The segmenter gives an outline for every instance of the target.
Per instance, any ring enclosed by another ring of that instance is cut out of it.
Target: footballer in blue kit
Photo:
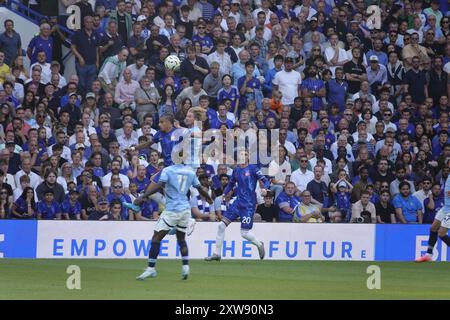
[[[181,141],[181,137],[174,133],[178,130],[174,126],[174,117],[171,115],[164,115],[160,117],[159,122],[160,131],[157,132],[153,137],[151,143],[161,143],[162,154],[164,161],[164,165],[167,166],[173,165],[172,155],[172,151],[176,145]]]
[[[257,247],[260,259],[263,259],[265,254],[264,244],[256,238],[254,234],[250,232],[253,226],[253,218],[257,204],[256,194],[255,189],[259,180],[265,185],[261,195],[264,195],[269,187],[269,181],[262,173],[257,165],[249,164],[249,155],[248,151],[240,151],[241,158],[246,159],[244,163],[239,165],[234,169],[229,183],[224,191],[225,202],[229,202],[234,192],[236,199],[223,216],[222,220],[219,224],[216,240],[216,251],[212,256],[205,258],[206,261],[221,260],[222,247],[226,228],[229,224],[239,218],[241,223],[241,234],[243,238],[249,241]],[[238,187],[234,188],[236,184],[236,182]]]
[[[450,228],[450,177],[448,177],[445,183],[444,194],[444,204],[442,208],[437,212],[434,220],[431,226],[430,231],[428,243],[427,253],[414,261],[419,262],[425,262],[432,261],[433,251],[435,245],[437,241],[438,236],[446,245],[450,247],[450,238],[448,235],[448,231]],[[450,159],[447,159],[446,166],[450,166]]]
[[[207,191],[200,184],[192,167],[182,164],[178,164],[164,168],[161,172],[158,183],[153,183],[149,186],[144,195],[135,200],[135,205],[142,205],[150,195],[164,188],[166,196],[166,204],[165,208],[156,224],[149,253],[148,266],[144,272],[136,280],[143,280],[149,277],[156,277],[156,271],[155,266],[160,249],[160,242],[175,226],[177,240],[182,258],[182,279],[185,280],[189,277],[189,267],[188,248],[185,239],[186,232],[191,215],[191,207],[188,196],[189,189],[194,186],[204,198],[212,205],[213,202]]]

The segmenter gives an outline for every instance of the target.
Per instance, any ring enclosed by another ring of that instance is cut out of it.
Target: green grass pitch
[[[137,282],[134,278],[142,272],[146,264],[145,260],[46,260],[0,259],[0,299],[184,299],[286,299],[290,300],[307,299],[450,299],[450,263],[432,263],[416,264],[412,262],[386,262],[382,263],[370,262],[295,261],[236,261],[206,262],[198,260],[191,261],[191,276],[186,282],[180,279],[181,264],[180,260],[161,260],[157,262],[158,277]],[[70,275],[65,272],[69,265],[78,265],[81,270],[81,290],[68,290],[65,283]],[[378,265],[381,269],[381,290],[368,290],[366,284],[369,276],[366,272],[369,265]]]

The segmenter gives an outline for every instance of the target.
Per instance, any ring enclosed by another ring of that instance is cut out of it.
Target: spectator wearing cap
[[[373,49],[369,50],[366,54],[367,59],[370,61],[370,59],[375,55],[378,59],[378,63],[384,66],[388,65],[388,57],[386,53],[384,52],[383,47],[383,43],[381,39],[375,39],[373,42]]]
[[[81,220],[81,204],[79,200],[80,195],[76,188],[69,190],[65,200],[64,201],[61,206],[62,212],[67,213],[69,217],[70,220]]]
[[[377,55],[373,55],[369,57],[370,65],[366,68],[367,78],[372,93],[378,95],[378,91],[380,90],[382,85],[384,85],[387,81],[387,70],[385,65],[379,63],[379,59]]]
[[[16,57],[22,55],[22,46],[21,37],[19,33],[14,30],[14,21],[10,19],[6,19],[4,22],[4,27],[5,31],[0,34],[0,51],[4,52],[5,55],[4,64],[9,65],[14,61]]]
[[[92,202],[93,201],[95,205],[93,210],[87,215],[85,219],[92,220],[102,221],[115,220],[113,215],[110,213],[109,204],[108,200],[106,198],[102,197],[101,196],[98,200],[94,197],[91,197]]]

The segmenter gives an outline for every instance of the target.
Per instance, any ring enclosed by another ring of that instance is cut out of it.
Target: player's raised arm
[[[156,183],[152,182],[148,187],[143,195],[136,199],[134,202],[135,205],[139,206],[143,203],[153,194],[157,192],[161,189],[165,187],[164,186],[165,183],[161,181]]]
[[[269,189],[270,187],[270,183],[268,179],[262,173],[259,167],[258,166],[254,166],[254,173],[259,181],[263,182],[264,186],[264,189]]]

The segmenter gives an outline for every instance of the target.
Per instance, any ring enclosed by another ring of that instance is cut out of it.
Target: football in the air
[[[181,63],[180,59],[175,55],[169,55],[165,60],[165,67],[166,69],[175,71],[176,70],[180,67]]]

